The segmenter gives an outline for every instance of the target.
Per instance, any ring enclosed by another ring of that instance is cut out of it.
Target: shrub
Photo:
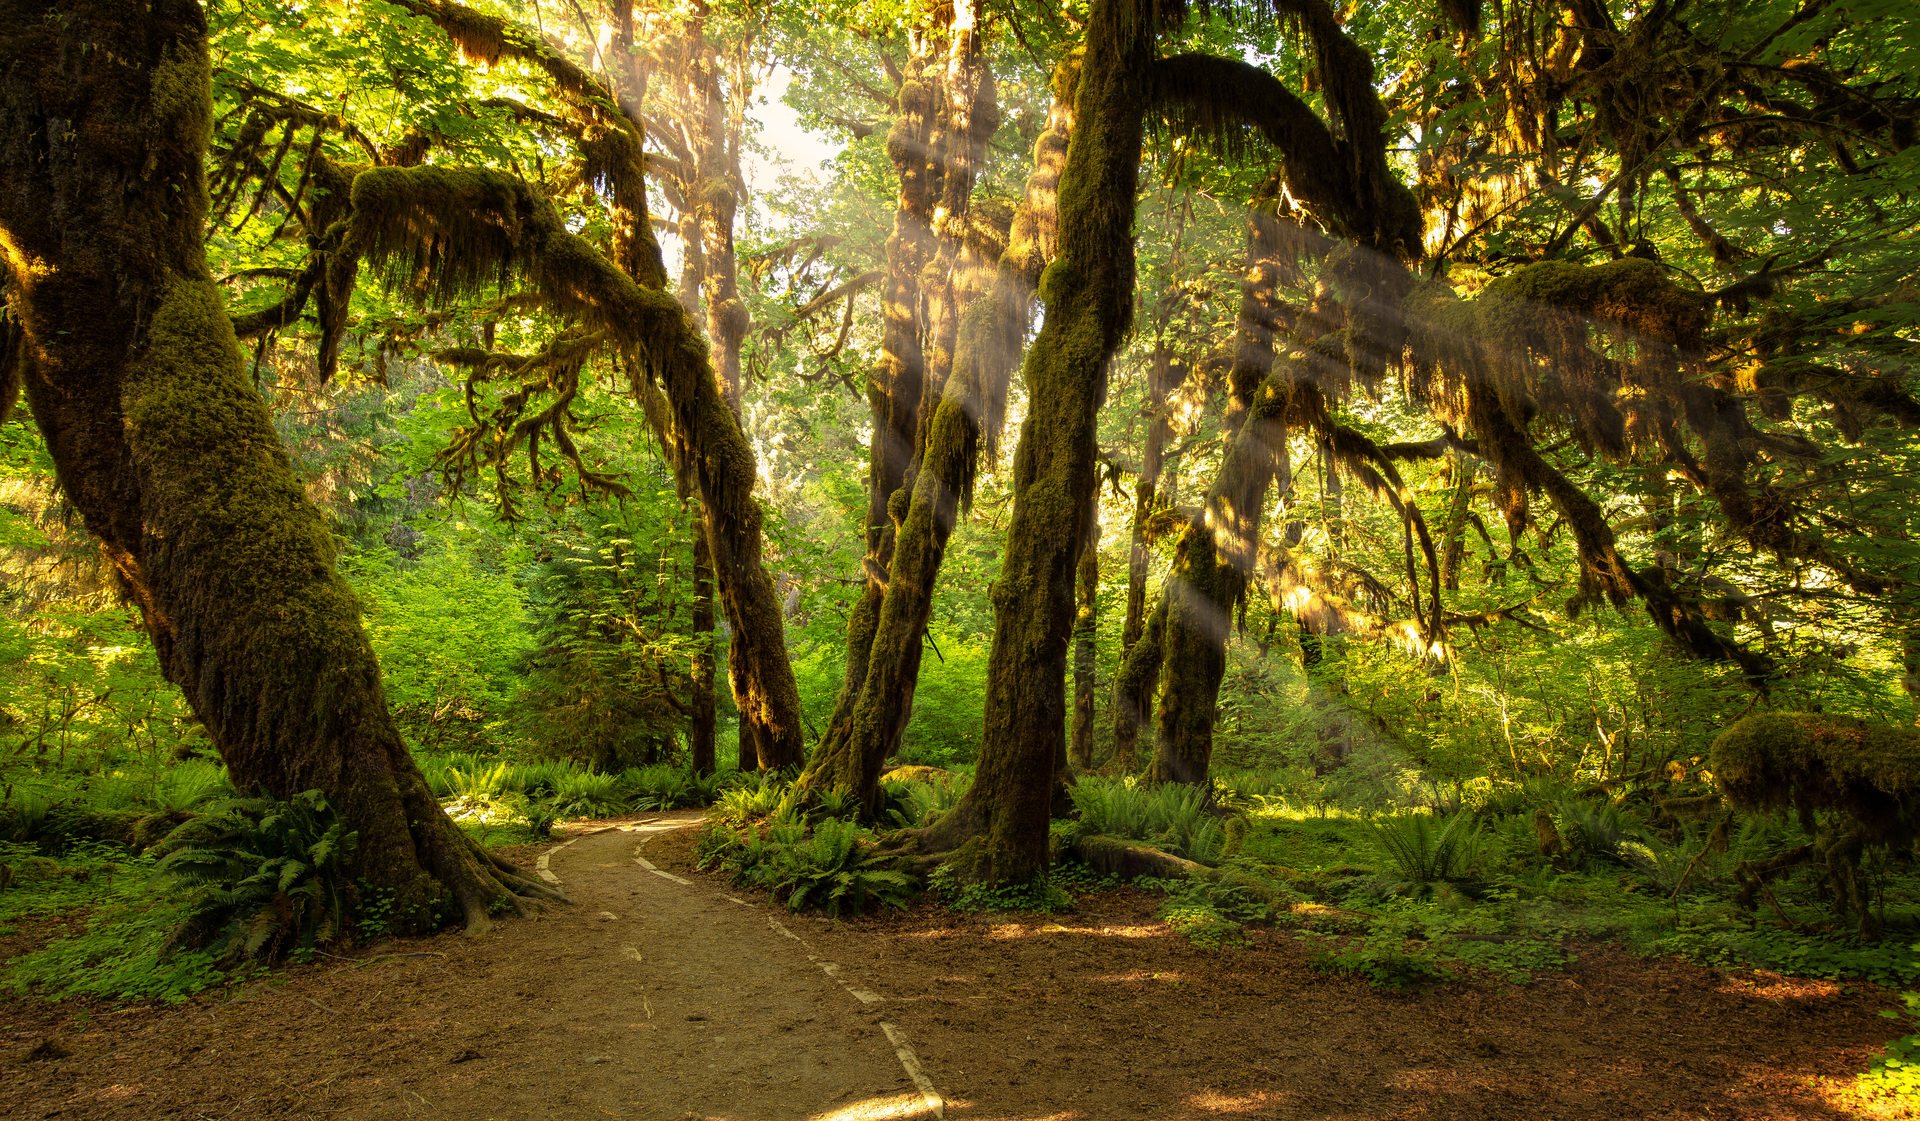
[[[185,889],[183,917],[170,941],[182,946],[213,948],[217,961],[273,960],[289,949],[306,952],[342,934],[352,891],[344,870],[358,839],[335,814],[320,791],[311,789],[283,802],[261,797],[238,797],[174,830],[158,847],[164,851],[155,872]]]
[[[1117,781],[1087,778],[1072,787],[1072,797],[1081,822],[1075,831],[1082,835],[1097,834],[1148,842],[1201,863],[1217,863],[1223,856],[1225,833],[1220,820],[1209,804],[1210,790],[1174,782],[1145,788],[1131,779]]]
[[[1424,814],[1390,820],[1385,823],[1368,823],[1376,840],[1407,880],[1417,884],[1464,879],[1479,859],[1481,838],[1477,823],[1469,813],[1456,813],[1445,820],[1445,824],[1435,829],[1434,819]]]

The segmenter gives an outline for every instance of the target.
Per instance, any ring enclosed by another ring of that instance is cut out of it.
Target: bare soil
[[[169,1008],[16,999],[0,1010],[0,1118],[379,1118],[784,1121],[925,1116],[921,1099],[880,1023],[887,1020],[917,1054],[951,1117],[971,1121],[1088,1121],[1203,1118],[1478,1119],[1917,1118],[1920,1103],[1855,1101],[1845,1087],[1900,1027],[1876,1013],[1893,1003],[1881,990],[1640,959],[1609,945],[1578,946],[1572,966],[1523,986],[1465,980],[1398,994],[1312,970],[1308,949],[1283,931],[1225,951],[1195,948],[1154,918],[1158,900],[1126,888],[1096,896],[1067,916],[966,916],[926,907],[887,917],[841,921],[786,913],[691,870],[691,834],[608,831],[582,836],[550,859],[576,903],[475,939],[454,935],[377,947]],[[635,863],[635,851],[690,883],[676,883]],[[885,998],[865,1004],[849,988]]]

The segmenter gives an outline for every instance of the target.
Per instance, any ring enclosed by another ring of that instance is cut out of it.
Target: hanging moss
[[[1697,350],[1707,320],[1708,297],[1677,285],[1661,263],[1632,256],[1591,265],[1551,259],[1526,266],[1491,283],[1483,296],[1482,325],[1499,339],[1525,340],[1527,319],[1538,316],[1542,308],[1566,311],[1624,326],[1639,337]]]
[[[208,203],[203,161],[211,107],[204,10],[189,0],[159,0],[149,5],[65,4],[61,20],[0,21],[0,54],[15,61],[0,78],[0,226],[12,257],[33,261],[13,304],[36,356],[28,391],[64,491],[98,537],[142,615],[163,669],[206,725],[236,781],[282,795],[322,788],[359,834],[355,873],[393,896],[395,930],[424,930],[454,916],[477,928],[524,897],[558,896],[477,849],[442,813],[393,726],[354,597],[334,570],[334,540],[295,478],[262,401],[246,374],[219,289],[206,266],[203,237]],[[82,143],[50,146],[29,137],[77,133]]]
[[[1871,846],[1910,847],[1920,832],[1920,728],[1880,724],[1818,713],[1778,712],[1745,717],[1724,731],[1710,747],[1710,761],[1715,783],[1736,807],[1752,811],[1795,810],[1807,831],[1819,830],[1819,841],[1759,865],[1742,864],[1736,873],[1743,882],[1742,902],[1749,906],[1767,876],[1815,855],[1823,858],[1838,914],[1854,913],[1862,939],[1876,934],[1870,884],[1859,868],[1864,851]]]

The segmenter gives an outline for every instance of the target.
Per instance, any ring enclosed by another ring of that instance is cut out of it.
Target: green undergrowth
[[[1735,866],[1779,850],[1793,840],[1771,825],[1734,834],[1727,851],[1717,851],[1704,830],[1660,834],[1622,814],[1563,806],[1552,812],[1570,851],[1557,862],[1538,855],[1531,815],[1427,824],[1427,853],[1409,852],[1407,841],[1423,832],[1406,824],[1278,819],[1254,823],[1245,851],[1315,902],[1339,910],[1348,929],[1328,929],[1308,916],[1295,936],[1320,945],[1319,961],[1329,969],[1389,985],[1416,983],[1461,970],[1518,982],[1567,963],[1579,942],[1611,941],[1648,956],[1677,956],[1714,967],[1770,969],[1799,976],[1860,980],[1909,987],[1920,977],[1920,924],[1900,897],[1914,887],[1906,870],[1882,868],[1887,937],[1863,944],[1831,919],[1812,876],[1779,882],[1773,890],[1790,923],[1769,911],[1745,911],[1736,904]],[[1478,834],[1449,870],[1435,854],[1445,831],[1471,828]]]
[[[1920,1101],[1920,1031],[1890,1042],[1883,1057],[1875,1060],[1868,1070],[1856,1078],[1853,1088],[1856,1094],[1869,1099],[1881,1099],[1911,1103]],[[1908,991],[1901,994],[1903,1007],[1901,1011],[1883,1010],[1881,1015],[1890,1019],[1904,1020],[1909,1027],[1920,1027],[1920,992]]]
[[[811,819],[797,813],[736,827],[711,819],[695,845],[698,867],[726,872],[737,884],[764,891],[793,910],[818,909],[833,915],[863,912],[879,906],[901,907],[915,894],[915,882],[876,849],[872,832],[850,821],[827,816]]]
[[[233,978],[248,976],[283,959],[309,960],[320,946],[347,937],[363,893],[346,873],[356,840],[317,790],[283,801],[256,796],[231,795],[184,822],[144,852],[106,841],[77,846],[56,858],[15,842],[0,850],[10,883],[0,898],[0,915],[5,922],[71,913],[78,927],[8,962],[3,984],[11,990],[49,995],[176,1001]],[[370,915],[360,915],[362,933]]]
[[[703,776],[686,767],[663,763],[611,773],[594,771],[567,760],[517,761],[481,753],[420,754],[417,759],[430,788],[456,823],[482,843],[493,846],[527,843],[549,835],[553,825],[562,820],[606,818],[645,812],[710,805],[732,786],[755,779],[733,771]]]
[[[1493,790],[1476,809],[1366,813],[1293,797],[1281,775],[1255,775],[1241,785],[1216,788],[1210,800],[1160,794],[1123,782],[1096,779],[1076,793],[1080,820],[1054,823],[1059,843],[1097,832],[1151,844],[1215,869],[1205,878],[1139,881],[1138,887],[1165,892],[1161,917],[1196,945],[1225,949],[1249,944],[1256,928],[1305,943],[1317,968],[1390,988],[1477,977],[1522,984],[1572,961],[1581,943],[1613,942],[1646,956],[1677,956],[1712,967],[1769,969],[1797,976],[1866,981],[1909,990],[1920,983],[1920,877],[1911,863],[1880,854],[1867,863],[1886,937],[1865,943],[1834,917],[1817,868],[1801,869],[1771,882],[1773,905],[1749,911],[1737,905],[1737,866],[1787,851],[1807,838],[1786,820],[1660,820],[1653,797],[1607,796],[1536,783],[1510,799]],[[1558,852],[1542,855],[1540,818],[1562,842]],[[1072,875],[1070,861],[1055,870],[1055,880]]]
[[[956,912],[1025,912],[1047,914],[1070,910],[1075,902],[1073,896],[1054,874],[1037,876],[1025,882],[996,884],[960,881],[950,865],[942,864],[929,878],[929,890],[932,896]]]

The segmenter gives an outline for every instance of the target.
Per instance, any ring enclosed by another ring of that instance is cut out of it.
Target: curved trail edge
[[[873,1101],[871,1110],[858,1105],[815,1117],[809,1121],[859,1121],[868,1117],[890,1121],[920,1121],[925,1118],[945,1119],[945,1101],[925,1071],[902,1029],[884,1016],[876,1022],[888,1040],[905,1073],[917,1089],[919,1103]],[[537,858],[535,870],[540,879],[559,887],[564,881],[551,869],[552,856],[590,837],[617,831],[640,837],[632,852],[633,862],[646,872],[685,888],[699,889],[694,882],[657,867],[642,854],[647,842],[659,834],[698,825],[702,815],[673,815],[599,827],[578,834],[551,847]],[[770,914],[765,919],[772,930],[798,944],[812,964],[862,1006],[885,1003],[885,997],[842,978],[839,964],[821,958],[810,944]],[[753,903],[726,892],[713,892],[714,897],[751,909]]]

